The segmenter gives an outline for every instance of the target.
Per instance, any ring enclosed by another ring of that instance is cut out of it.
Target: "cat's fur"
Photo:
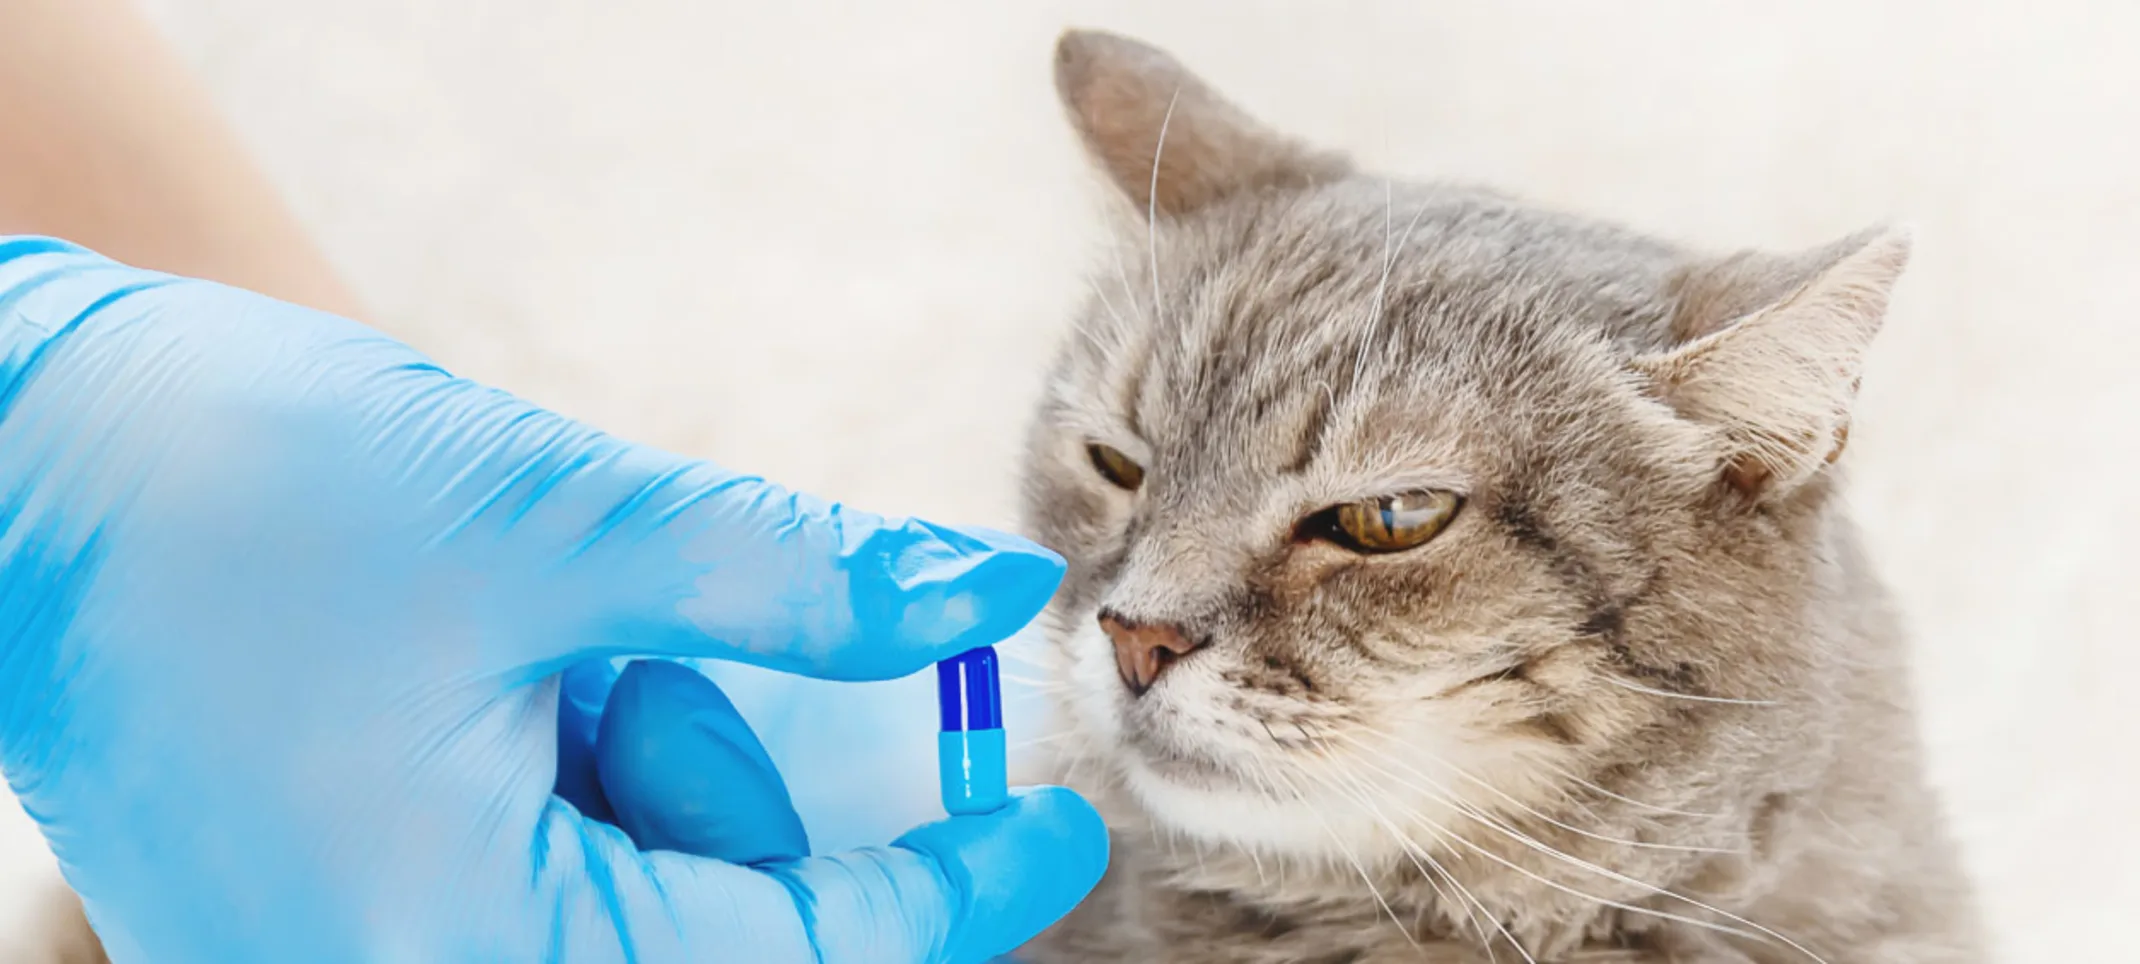
[[[1074,127],[1138,216],[1056,362],[1031,434],[1024,480],[1028,528],[1070,562],[1050,615],[1053,684],[1065,721],[1061,778],[1094,798],[1115,828],[1115,864],[1097,895],[1021,955],[1034,962],[1692,961],[1925,964],[1983,959],[1970,890],[1922,773],[1901,635],[1839,505],[1837,475],[1859,368],[1909,253],[1906,235],[1875,229],[1800,255],[1709,255],[1477,188],[1389,181],[1267,130],[1152,47],[1104,33],[1072,32],[1059,43],[1055,78]],[[1456,491],[1466,500],[1448,529],[1419,549],[1359,556],[1301,533],[1299,520],[1334,504],[1421,489]],[[1140,698],[1126,686],[1095,616],[1103,610],[1201,642]],[[1142,486],[1128,492],[1096,472],[1089,444],[1108,444],[1144,467]]]

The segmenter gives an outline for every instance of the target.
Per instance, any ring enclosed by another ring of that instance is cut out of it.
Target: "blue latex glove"
[[[618,440],[444,372],[408,348],[363,326],[217,285],[137,271],[54,241],[0,238],[0,749],[10,783],[43,827],[116,961],[972,962],[1009,950],[1066,912],[1099,879],[1107,849],[1098,816],[1067,790],[1025,791],[1002,813],[930,823],[888,846],[814,857],[768,757],[713,682],[675,663],[639,662],[614,679],[610,661],[628,655],[716,658],[835,680],[889,679],[1014,632],[1044,604],[1060,575],[1060,560],[1014,537],[865,515]],[[856,732],[854,740],[933,740],[933,733]]]

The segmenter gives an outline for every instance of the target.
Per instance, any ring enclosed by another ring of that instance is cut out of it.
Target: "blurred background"
[[[1872,364],[1852,442],[1855,509],[1913,627],[1931,757],[2007,959],[2044,962],[2120,956],[2122,918],[2140,903],[2140,846],[2126,824],[2140,809],[2140,702],[2124,692],[2139,675],[2140,521],[2140,234],[2140,3],[2050,2],[1550,3],[931,0],[760,4],[674,0],[140,0],[379,324],[452,368],[617,432],[871,507],[995,525],[1014,525],[1014,458],[1039,372],[1094,260],[1106,200],[1066,129],[1050,90],[1050,44],[1065,25],[1109,27],[1158,43],[1269,122],[1403,176],[1471,178],[1708,246],[1809,246],[1881,219],[1913,222],[1919,249]],[[50,864],[29,824],[9,805],[0,819],[0,936]],[[786,697],[769,688],[739,703],[759,714]],[[843,787],[802,783],[806,810]]]

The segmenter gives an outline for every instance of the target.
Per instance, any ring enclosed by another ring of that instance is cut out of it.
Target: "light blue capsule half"
[[[1008,795],[1005,732],[1001,729],[940,732],[939,737],[939,763],[942,801],[947,812],[953,815],[968,815],[988,813],[1002,808],[1007,802]]]

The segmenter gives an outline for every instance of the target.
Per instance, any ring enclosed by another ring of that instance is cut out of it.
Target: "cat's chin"
[[[1200,843],[1236,846],[1258,852],[1314,859],[1331,859],[1379,852],[1392,841],[1381,824],[1355,802],[1322,786],[1307,786],[1300,797],[1281,798],[1225,776],[1199,768],[1193,773],[1171,773],[1133,756],[1122,768],[1124,783],[1149,818],[1159,826]]]

